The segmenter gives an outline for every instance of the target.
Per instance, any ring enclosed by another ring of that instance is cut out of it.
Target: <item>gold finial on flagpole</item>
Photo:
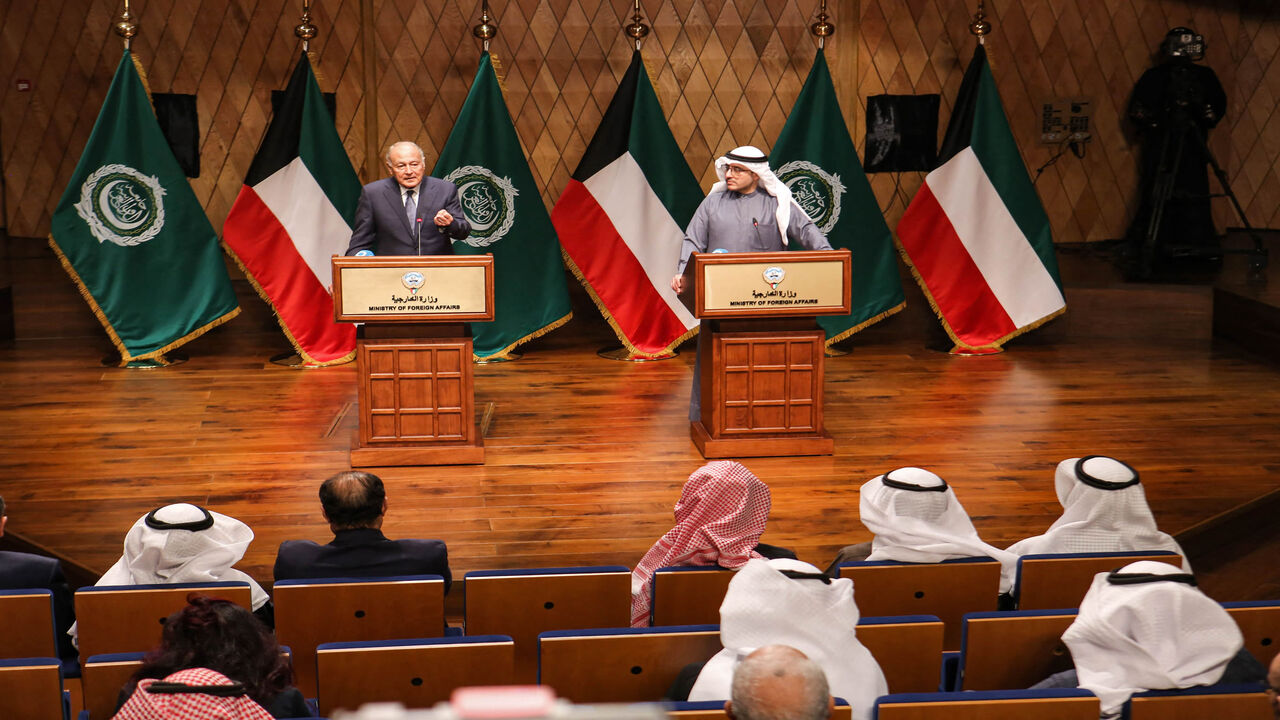
[[[125,50],[129,50],[131,45],[131,40],[137,33],[138,29],[138,25],[132,22],[132,16],[130,12],[130,5],[129,0],[124,0],[124,8],[119,20],[113,27],[116,34],[123,38]]]
[[[826,38],[835,33],[835,26],[828,21],[829,16],[826,11],[826,0],[822,0],[817,18],[817,22],[810,26],[811,33],[818,38],[818,45],[819,49],[823,49]]]
[[[473,35],[477,38],[482,40],[484,52],[488,52],[490,47],[490,40],[495,37],[499,27],[493,22],[489,12],[488,1],[482,2],[482,9],[481,22],[473,28]]]
[[[991,32],[992,28],[991,23],[987,21],[984,12],[984,0],[979,0],[978,4],[978,8],[974,17],[968,27],[970,33],[976,36],[980,45],[985,44],[985,36]]]
[[[310,7],[310,0],[303,0],[303,10],[300,22],[294,29],[295,36],[302,40],[302,48],[304,53],[309,51],[309,41],[318,35],[318,27],[311,22]]]
[[[640,50],[643,38],[649,33],[649,28],[643,21],[643,17],[640,11],[640,5],[639,0],[633,0],[633,13],[632,22],[624,27],[626,34],[634,40],[636,50]]]

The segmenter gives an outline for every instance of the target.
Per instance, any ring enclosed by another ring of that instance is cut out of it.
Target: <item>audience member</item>
[[[903,467],[874,478],[860,488],[860,517],[862,524],[874,533],[873,541],[844,547],[832,563],[832,569],[842,563],[864,560],[888,560],[916,563],[934,563],[949,559],[986,556],[999,561],[1002,566],[1000,593],[1010,593],[1016,571],[1017,556],[983,542],[953,491],[943,479],[930,471],[915,467]]]
[[[185,607],[169,616],[163,628],[160,645],[145,656],[143,664],[122,692],[122,701],[138,694],[148,679],[168,678],[180,670],[202,668],[214,671],[241,685],[247,698],[267,709],[273,718],[293,718],[313,716],[300,691],[291,685],[291,667],[271,632],[245,609],[227,600],[193,595]],[[149,694],[156,693],[153,685]]]
[[[731,720],[825,720],[831,715],[834,705],[823,669],[800,651],[784,645],[769,645],[754,651],[745,657],[736,667],[733,674],[731,700],[725,702],[725,711]]]
[[[1274,716],[1280,720],[1280,652],[1272,660],[1270,664],[1266,680],[1267,688],[1267,692],[1273,711]]]
[[[1177,689],[1219,684],[1261,683],[1266,671],[1246,649],[1239,627],[1221,605],[1198,590],[1194,577],[1164,562],[1138,561],[1112,572],[1097,574],[1081,604],[1077,618],[1061,637],[1074,662],[1074,669],[1058,673],[1037,684],[1035,688],[1083,687],[1100,698],[1103,718],[1119,716],[1132,694],[1146,690]]]
[[[797,650],[823,670],[831,693],[848,701],[855,719],[871,718],[875,699],[888,692],[886,680],[877,662],[855,635],[859,612],[855,602],[853,580],[831,578],[812,565],[791,559],[753,559],[741,568],[730,583],[720,610],[720,636],[724,648],[703,666],[687,695],[690,700],[720,700],[730,695],[731,681],[736,694],[738,666],[758,648],[783,644]]]
[[[1157,529],[1136,470],[1121,461],[1109,457],[1093,455],[1061,461],[1056,468],[1054,482],[1057,498],[1063,508],[1062,514],[1043,535],[1026,538],[1006,548],[1014,554],[1109,552],[1149,550],[1167,550],[1183,555],[1183,570],[1190,573],[1190,567],[1180,546],[1171,536]]]
[[[253,531],[240,520],[191,504],[182,503],[167,505],[151,511],[135,522],[125,537],[122,557],[100,578],[96,585],[108,586],[239,581],[249,583],[254,613],[269,626],[273,626],[273,608],[268,595],[251,576],[231,567],[242,558],[254,536]],[[73,626],[71,635],[77,634]]]
[[[310,540],[291,540],[281,544],[274,567],[275,580],[344,577],[375,577],[431,574],[442,575],[447,593],[452,582],[445,542],[433,539],[412,539],[390,540],[381,531],[387,507],[384,485],[378,476],[362,471],[345,471],[330,477],[320,486],[319,495],[323,514],[334,534],[333,540],[324,546]]]
[[[79,655],[68,633],[75,619],[71,593],[58,559],[29,553],[13,551],[0,551],[0,589],[8,590],[21,589],[47,589],[51,591],[53,603],[53,617],[57,633],[59,658],[73,663]],[[4,498],[0,495],[0,537],[2,537],[8,520]]]
[[[172,718],[186,720],[271,720],[272,715],[246,695],[244,686],[217,672],[204,668],[191,668],[172,673],[161,680],[146,679],[139,682],[136,691],[114,717],[114,720],[154,720]]]
[[[709,462],[694,472],[684,484],[680,498],[674,508],[675,526],[660,538],[641,559],[631,574],[632,626],[645,626],[650,622],[651,582],[654,572],[661,567],[715,565],[734,570],[754,557],[796,557],[789,550],[759,543],[770,509],[771,502],[769,488],[744,466],[732,461]]]

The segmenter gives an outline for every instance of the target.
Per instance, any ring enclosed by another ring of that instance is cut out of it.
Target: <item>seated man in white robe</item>
[[[1055,492],[1064,512],[1044,534],[1027,538],[1009,546],[1007,550],[1020,556],[1034,554],[1167,550],[1183,555],[1182,566],[1187,573],[1191,570],[1182,549],[1172,536],[1158,530],[1135,469],[1118,460],[1103,456],[1092,455],[1081,458],[1070,458],[1058,464],[1055,474]]]

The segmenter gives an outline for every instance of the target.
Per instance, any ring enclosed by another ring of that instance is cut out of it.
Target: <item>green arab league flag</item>
[[[235,316],[240,312],[215,233],[164,138],[129,51],[122,58],[82,156],[53,214],[49,243],[122,355],[122,364],[142,360],[163,360],[162,355]]]
[[[468,238],[453,242],[454,252],[461,255],[490,253],[494,254],[495,288],[495,320],[471,324],[475,357],[501,359],[519,345],[565,324],[572,316],[558,240],[523,153],[500,88],[489,53],[481,56],[476,78],[432,173],[458,185],[461,204],[472,229]]]
[[[819,50],[809,75],[769,157],[776,175],[792,189],[795,201],[805,210],[835,249],[850,249],[852,257],[852,307],[850,315],[818,317],[818,322],[827,334],[827,347],[902,309],[905,304],[891,233],[865,175],[842,116],[823,51]]]

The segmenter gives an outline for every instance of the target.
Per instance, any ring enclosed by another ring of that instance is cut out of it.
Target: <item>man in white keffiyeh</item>
[[[953,491],[942,478],[927,470],[906,466],[869,480],[860,488],[860,520],[875,536],[867,560],[888,560],[917,563],[934,563],[949,559],[971,557],[990,557],[1000,562],[1002,567],[1000,593],[1008,593],[1013,585],[1017,556],[983,542]]]
[[[1044,534],[1022,540],[1008,547],[1008,551],[1017,554],[1104,552],[1166,550],[1183,555],[1182,568],[1189,573],[1191,569],[1180,546],[1169,534],[1159,531],[1147,503],[1138,472],[1127,464],[1110,457],[1092,455],[1081,458],[1070,458],[1058,464],[1055,474],[1055,492],[1064,512]]]
[[[1263,668],[1243,647],[1243,636],[1233,619],[1220,605],[1196,588],[1194,577],[1164,562],[1138,561],[1114,572],[1097,574],[1081,604],[1078,616],[1062,637],[1071,654],[1076,669],[1053,676],[1035,687],[1058,687],[1078,685],[1100,697],[1103,718],[1117,717],[1132,694],[1146,690],[1177,689],[1222,683],[1258,683],[1263,677]]]
[[[800,651],[824,670],[831,694],[844,699],[851,705],[853,719],[871,718],[875,698],[888,692],[884,675],[874,657],[858,640],[855,629],[860,615],[854,600],[853,581],[846,578],[832,579],[810,564],[788,559],[752,559],[744,565],[730,583],[720,610],[720,634],[724,649],[704,665],[689,693],[690,701],[728,698],[735,667],[754,650],[767,645],[786,645]]]
[[[240,520],[191,504],[181,503],[163,506],[138,519],[125,536],[123,555],[94,585],[101,586],[241,581],[250,584],[252,609],[257,613],[270,601],[269,596],[253,578],[232,566],[242,558],[254,536],[252,530]],[[75,625],[67,632],[74,638],[79,634]]]

